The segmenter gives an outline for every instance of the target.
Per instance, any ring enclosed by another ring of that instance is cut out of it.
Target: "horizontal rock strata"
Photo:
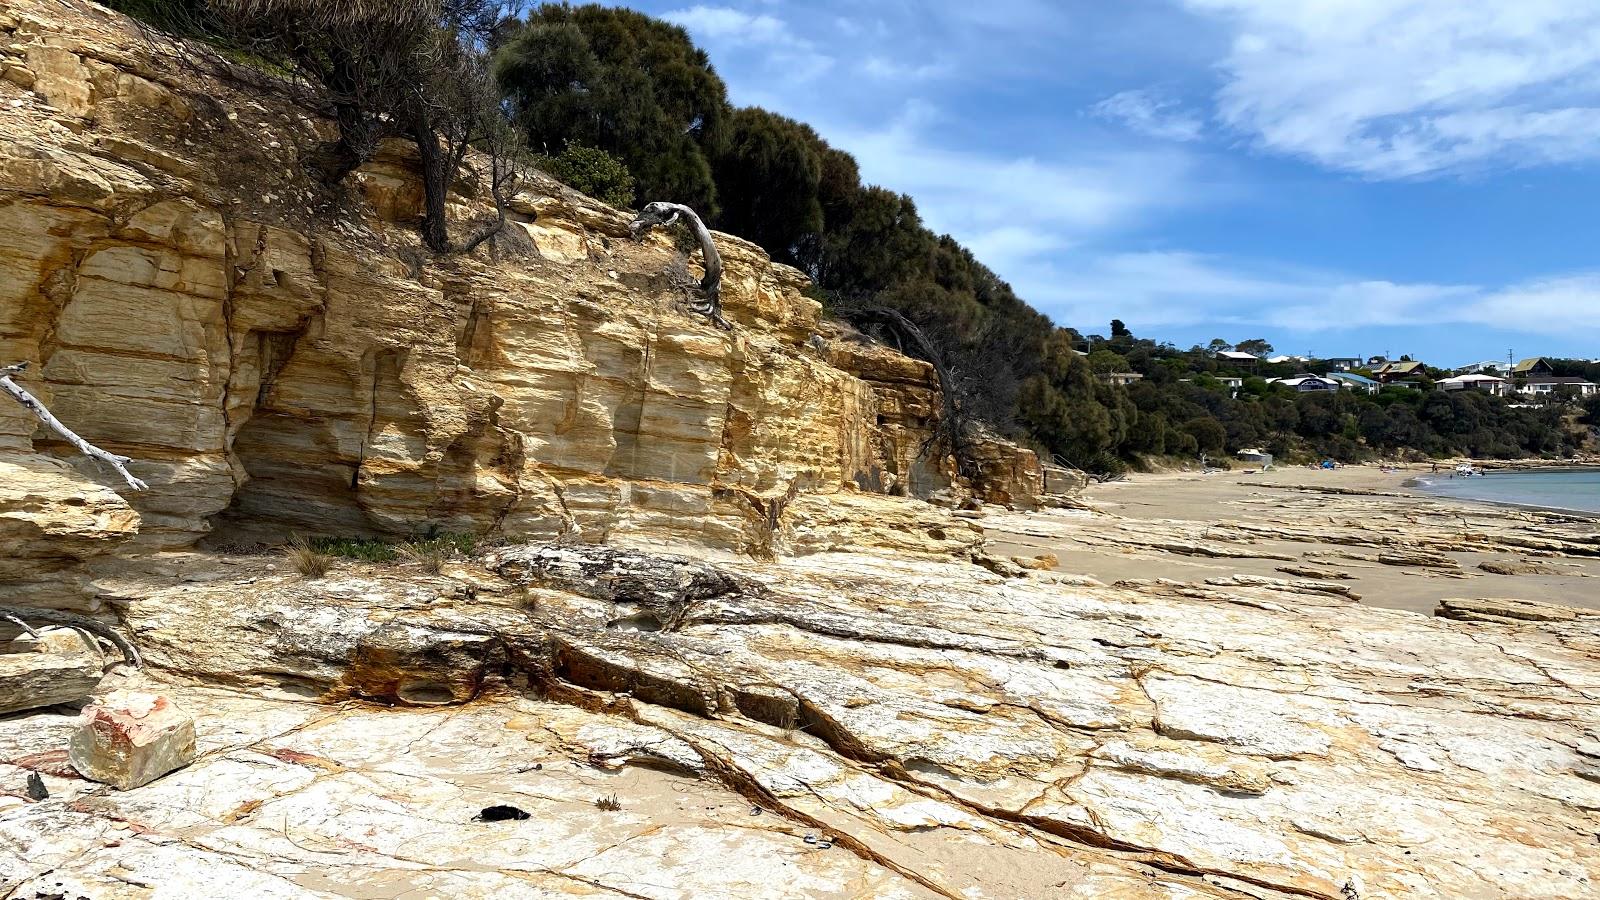
[[[937,404],[931,369],[824,322],[803,275],[736,237],[720,235],[726,332],[688,311],[690,275],[667,234],[631,241],[627,216],[538,175],[513,202],[511,229],[492,255],[428,259],[413,230],[420,200],[407,151],[396,143],[336,190],[319,186],[304,173],[330,126],[276,99],[201,73],[204,67],[86,0],[19,0],[0,16],[0,363],[31,362],[24,384],[63,421],[97,445],[129,457],[151,490],[128,496],[140,549],[183,549],[220,526],[224,542],[298,533],[398,537],[441,531],[712,546],[762,555],[790,548],[796,496],[857,491],[927,495],[951,488],[949,460],[919,458]],[[0,404],[0,448],[37,478],[45,461],[72,455],[23,410]],[[999,443],[984,446],[990,494],[1027,506],[1043,486],[1033,453]],[[463,193],[455,215],[466,221],[485,212]],[[77,471],[114,485],[81,460]],[[15,505],[0,493],[0,520]]]
[[[688,560],[599,547],[509,547],[430,577],[408,567],[342,563],[325,580],[305,581],[260,558],[191,559],[191,570],[126,586],[129,625],[172,697],[200,711],[201,758],[191,767],[128,795],[108,796],[47,773],[52,799],[0,813],[0,873],[29,886],[46,869],[97,897],[140,896],[119,877],[173,866],[230,884],[306,897],[377,889],[489,896],[507,892],[688,897],[726,888],[743,896],[1290,897],[1436,898],[1593,896],[1600,785],[1593,776],[1600,740],[1600,616],[1474,626],[1370,607],[1282,580],[1105,588],[1041,571],[1003,579],[970,564],[827,552],[777,563]],[[61,717],[32,716],[5,730],[0,755],[21,766],[58,740]],[[474,823],[481,809],[501,803],[529,812],[528,821]],[[309,699],[377,701],[380,705],[311,705]],[[127,822],[115,847],[98,837]]]

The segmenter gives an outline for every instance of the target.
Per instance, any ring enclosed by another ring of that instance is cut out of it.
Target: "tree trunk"
[[[425,245],[436,254],[450,253],[451,247],[447,224],[447,202],[452,173],[448,171],[450,161],[432,130],[419,126],[412,129],[412,137],[418,149],[421,162],[421,173],[425,202],[421,233]]]
[[[643,210],[630,224],[630,231],[636,238],[641,237],[653,227],[674,225],[681,217],[687,219],[701,249],[705,274],[700,285],[706,298],[695,306],[695,311],[712,319],[721,328],[731,327],[721,314],[720,285],[723,269],[720,255],[716,249],[710,232],[698,215],[686,205],[658,201],[647,204]]]
[[[920,357],[932,365],[938,385],[942,410],[939,423],[921,450],[924,455],[933,445],[944,444],[956,461],[958,474],[970,478],[978,476],[970,434],[974,426],[962,404],[960,377],[952,370],[945,352],[924,330],[898,311],[885,307],[866,307],[848,312],[855,321],[875,321],[886,325],[897,341],[908,338]]]

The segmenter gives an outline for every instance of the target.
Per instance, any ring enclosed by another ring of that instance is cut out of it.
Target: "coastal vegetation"
[[[399,138],[415,145],[423,164],[426,210],[419,229],[434,253],[467,251],[491,238],[504,223],[504,199],[515,187],[521,166],[533,164],[613,205],[635,208],[659,200],[698,210],[709,226],[745,237],[813,278],[815,295],[832,313],[888,340],[901,338],[909,325],[920,337],[905,348],[938,366],[951,418],[1027,443],[1048,459],[1095,471],[1113,471],[1159,457],[1217,456],[1257,447],[1283,458],[1323,456],[1350,462],[1380,455],[1521,457],[1568,455],[1585,437],[1563,405],[1521,405],[1483,394],[1388,387],[1375,395],[1346,391],[1303,395],[1267,379],[1306,371],[1298,366],[1235,368],[1218,353],[1228,342],[1185,350],[1137,337],[1118,320],[1106,338],[1056,326],[956,240],[924,225],[912,197],[863,182],[856,161],[805,124],[757,107],[735,108],[708,55],[679,27],[631,10],[595,5],[542,4],[513,17],[491,0],[413,0],[392,4],[334,4],[319,0],[116,0],[111,4],[166,30],[197,36],[264,67],[339,124],[338,137],[316,161],[321,179],[337,183],[373,154],[382,138]],[[462,233],[448,221],[446,188],[461,174],[469,147],[486,154],[489,171],[478,175],[501,214]],[[1245,352],[1266,347],[1259,339],[1236,345]],[[1591,402],[1586,424],[1600,422]]]

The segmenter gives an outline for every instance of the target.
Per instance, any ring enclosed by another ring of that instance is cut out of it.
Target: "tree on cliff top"
[[[706,54],[695,46],[684,29],[630,10],[592,5],[543,4],[529,13],[519,28],[511,31],[496,53],[495,74],[528,144],[549,154],[570,143],[601,149],[623,161],[637,182],[636,198],[686,204],[713,220],[718,210],[711,161],[726,141],[726,120],[729,110],[725,86],[713,70]]]
[[[185,0],[155,5],[148,0],[122,0],[132,13],[146,12],[146,20],[183,36],[199,37],[223,51],[262,63],[289,76],[282,84],[296,100],[327,112],[338,125],[338,137],[310,162],[327,184],[337,183],[371,158],[384,138],[399,137],[414,143],[420,158],[425,204],[420,230],[425,244],[436,253],[469,251],[500,231],[505,221],[505,205],[520,178],[518,136],[500,108],[498,93],[489,72],[487,49],[505,18],[499,0]],[[496,208],[495,217],[458,242],[448,233],[448,192],[461,173],[471,148],[482,150],[490,160],[483,178]]]

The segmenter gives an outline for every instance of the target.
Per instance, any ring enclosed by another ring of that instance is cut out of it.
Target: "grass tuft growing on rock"
[[[473,534],[450,532],[426,538],[420,538],[398,544],[370,538],[324,537],[311,539],[308,547],[328,556],[370,563],[392,563],[399,562],[420,567],[429,574],[439,574],[448,560],[458,556],[470,556],[481,547],[480,539]]]
[[[397,557],[407,564],[417,566],[426,574],[437,575],[442,572],[446,563],[452,554],[449,548],[436,542],[404,543],[396,549]]]
[[[303,578],[316,579],[324,577],[332,568],[334,558],[320,551],[303,537],[297,535],[292,537],[283,550],[283,554],[290,564]]]
[[[595,802],[595,806],[602,811],[618,811],[622,808],[618,796],[614,794],[604,797],[598,798]]]

